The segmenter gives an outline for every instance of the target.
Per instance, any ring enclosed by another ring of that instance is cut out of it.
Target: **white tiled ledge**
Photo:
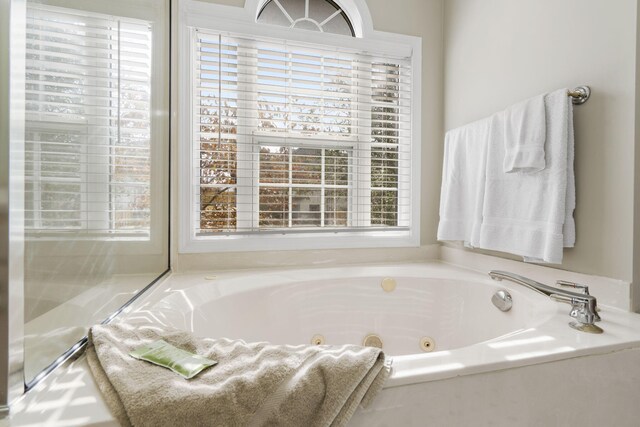
[[[286,251],[227,252],[211,253],[177,254],[172,265],[173,273],[185,273],[209,271],[236,271],[252,269],[266,269],[332,267],[359,264],[411,262],[421,262],[427,260],[438,260],[440,249],[440,244],[432,244],[416,247],[398,248],[394,247],[372,248],[338,249],[330,249]]]

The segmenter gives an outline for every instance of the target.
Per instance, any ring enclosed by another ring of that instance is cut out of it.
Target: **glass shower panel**
[[[105,319],[168,268],[168,182],[169,0],[104,1],[100,0],[27,0],[25,87],[25,293],[25,377],[28,382],[86,334],[88,327]]]

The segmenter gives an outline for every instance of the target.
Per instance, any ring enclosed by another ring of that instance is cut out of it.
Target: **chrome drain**
[[[379,336],[375,334],[369,334],[364,338],[363,342],[363,346],[382,348],[383,348],[383,342]]]
[[[422,337],[420,340],[419,344],[421,349],[425,352],[431,352],[435,350],[435,341],[430,337]]]
[[[316,345],[324,345],[325,343],[325,338],[323,335],[317,334],[313,336],[311,340],[311,344]]]
[[[509,292],[505,290],[499,290],[492,296],[491,300],[494,305],[498,309],[503,312],[507,312],[511,309],[513,305],[513,301],[511,296]]]

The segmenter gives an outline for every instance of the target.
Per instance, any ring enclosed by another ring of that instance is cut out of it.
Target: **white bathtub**
[[[311,343],[313,336],[322,335],[328,344],[361,344],[367,335],[374,334],[381,338],[385,352],[393,357],[393,369],[387,387],[523,365],[613,350],[640,343],[640,334],[629,336],[633,329],[640,332],[640,316],[602,307],[604,334],[596,335],[577,331],[569,327],[569,306],[507,281],[495,282],[486,275],[440,263],[433,263],[264,271],[227,272],[218,274],[175,274],[150,296],[140,308],[128,315],[128,320],[134,322],[158,322],[171,327],[185,329],[204,337],[221,337],[286,344]],[[502,313],[491,302],[492,295],[499,289],[506,289],[513,297],[513,309]],[[435,352],[426,352],[419,346],[422,337],[431,337],[435,343]],[[387,277],[396,281],[396,289],[388,293],[380,285]]]
[[[603,335],[580,332],[569,327],[569,307],[516,284],[493,281],[483,274],[437,262],[428,263],[285,270],[173,274],[126,315],[128,322],[155,322],[188,330],[202,337],[220,337],[287,344],[310,343],[314,336],[323,335],[326,344],[362,343],[366,335],[375,334],[382,340],[385,352],[393,358],[392,373],[381,395],[368,410],[357,412],[353,425],[450,425],[467,424],[518,425],[517,414],[528,424],[533,420],[549,423],[549,419],[526,413],[516,406],[511,417],[494,419],[492,410],[482,416],[482,407],[470,413],[457,401],[467,392],[473,402],[499,407],[501,402],[491,400],[491,396],[517,400],[518,394],[503,388],[498,371],[556,361],[547,375],[550,386],[547,390],[519,390],[524,399],[539,395],[538,403],[567,400],[567,396],[554,396],[554,390],[562,388],[553,381],[567,372],[568,392],[581,381],[591,383],[589,374],[582,378],[569,368],[557,368],[561,360],[582,356],[605,357],[621,350],[640,348],[640,316],[604,306],[601,311]],[[70,369],[68,375],[79,375],[83,378],[81,394],[95,397],[94,407],[75,408],[69,404],[64,413],[77,418],[88,410],[99,425],[110,425],[111,418],[83,363],[79,360]],[[498,289],[506,289],[513,296],[513,309],[502,313],[491,302],[491,297]],[[622,372],[616,378],[638,378],[631,386],[640,391],[640,374]],[[423,337],[430,337],[436,347],[426,353],[419,343]],[[386,277],[395,280],[396,288],[389,293],[380,285]],[[547,367],[532,371],[521,381],[536,381]],[[640,351],[632,351],[633,363],[640,363]],[[472,383],[452,387],[461,377]],[[617,418],[617,425],[625,425],[626,418]],[[593,362],[608,364],[612,359],[605,359]],[[607,386],[601,378],[597,387]],[[598,416],[590,415],[594,426]],[[576,407],[583,407],[585,401],[579,401]],[[502,415],[510,411],[501,408]]]
[[[149,305],[149,311],[139,311],[142,315],[130,315],[129,319],[152,320],[146,317],[153,312],[153,320],[181,329],[187,329],[200,336],[237,338],[249,341],[266,341],[279,344],[309,344],[315,335],[322,335],[328,344],[360,344],[367,335],[376,334],[383,340],[385,352],[393,356],[414,355],[425,352],[420,348],[420,338],[428,337],[434,338],[436,351],[450,351],[535,327],[551,318],[558,309],[552,301],[526,289],[509,289],[516,302],[512,310],[506,313],[497,310],[490,301],[494,292],[504,287],[487,280],[481,283],[462,278],[447,277],[445,269],[422,265],[398,266],[244,274],[239,277],[222,277],[211,280],[174,276],[172,282],[179,283],[183,280],[200,282],[178,292],[172,292]],[[384,279],[396,285],[395,290],[387,292],[381,286]]]

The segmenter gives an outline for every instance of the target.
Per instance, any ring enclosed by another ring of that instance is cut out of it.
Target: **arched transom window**
[[[345,12],[332,0],[268,0],[264,5],[258,15],[258,22],[294,28],[338,34],[351,36],[355,36],[354,29]]]

